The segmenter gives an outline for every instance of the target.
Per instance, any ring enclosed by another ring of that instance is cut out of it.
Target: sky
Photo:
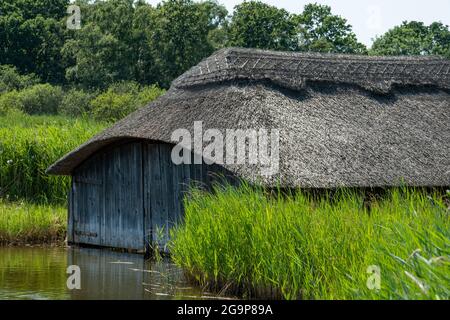
[[[381,35],[393,27],[400,24],[406,20],[414,20],[423,22],[429,24],[435,21],[440,21],[447,25],[450,25],[450,0],[346,0],[261,0],[264,2],[278,7],[283,8],[292,13],[301,13],[305,4],[313,2],[321,4],[328,5],[332,8],[332,12],[346,18],[353,27],[359,41],[369,46],[377,35]],[[241,0],[218,0],[218,2],[226,6],[230,14],[233,10],[234,6],[244,1]],[[160,0],[147,0],[148,3],[157,4]]]

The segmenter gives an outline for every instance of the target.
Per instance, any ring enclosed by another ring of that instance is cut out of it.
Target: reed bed
[[[300,191],[289,195],[267,195],[263,190],[244,185],[238,188],[229,187],[217,188],[212,195],[195,189],[185,201],[185,222],[172,230],[172,240],[170,248],[174,261],[185,269],[187,274],[196,282],[219,291],[237,294],[247,298],[324,299],[450,299],[450,239],[448,197],[444,192],[428,193],[424,191],[406,188],[387,191],[381,198],[371,200],[369,206],[363,192],[342,190],[317,197]]]
[[[42,244],[42,243],[51,244],[62,244],[65,238],[66,233],[67,213],[67,209],[62,206],[48,205],[39,205],[22,202],[8,202],[0,199],[0,244],[5,245]]]
[[[45,172],[50,165],[66,153],[87,140],[103,128],[105,124],[98,123],[85,119],[71,119],[58,116],[30,116],[19,113],[14,113],[0,118],[0,198],[11,200],[26,199],[24,200],[40,203],[62,203],[66,201],[69,182],[69,177],[48,176]]]

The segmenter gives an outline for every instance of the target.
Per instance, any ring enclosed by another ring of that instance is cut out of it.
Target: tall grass
[[[342,190],[332,195],[315,198],[301,192],[288,196],[267,196],[262,190],[243,186],[239,188],[228,187],[215,190],[214,195],[195,190],[185,202],[186,213],[184,223],[172,231],[171,253],[175,262],[184,268],[197,281],[205,285],[215,286],[217,290],[228,288],[247,297],[282,297],[287,299],[450,299],[450,246],[449,211],[442,195],[434,194],[429,196],[424,192],[410,189],[392,190],[381,199],[373,200],[369,210],[362,193]],[[371,272],[380,268],[380,290],[376,284],[377,275]]]
[[[61,242],[64,240],[66,232],[67,211],[64,207],[60,206],[37,205],[20,202],[13,203],[4,201],[0,199],[0,244],[17,244],[48,243]]]
[[[49,176],[45,172],[50,165],[66,153],[87,140],[106,125],[85,119],[71,119],[58,116],[30,116],[19,113],[13,113],[0,118],[0,197],[12,200],[22,199],[42,203],[61,203],[66,200],[69,178],[63,177]]]

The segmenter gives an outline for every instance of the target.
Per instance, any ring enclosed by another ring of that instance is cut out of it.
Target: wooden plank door
[[[85,244],[100,245],[101,219],[103,212],[103,201],[101,200],[103,195],[103,180],[102,157],[99,155],[92,158],[87,161],[76,170],[73,177],[71,195],[72,209],[68,231],[70,234],[71,242]]]
[[[202,166],[190,164],[175,165],[171,159],[172,146],[167,144],[148,143],[144,143],[143,151],[144,201],[144,219],[145,241],[147,246],[158,245],[160,250],[167,251],[167,246],[170,236],[170,230],[180,222],[183,216],[183,199],[193,179],[198,179],[202,182]]]
[[[142,142],[136,142],[119,146],[110,151],[105,154],[104,169],[105,184],[104,195],[104,204],[105,208],[102,220],[102,245],[105,246],[138,250],[144,250],[144,225],[142,177]]]
[[[144,221],[145,239],[147,247],[157,244],[161,250],[167,251],[167,244],[169,240],[170,229],[176,224],[180,209],[178,203],[179,199],[178,180],[173,178],[176,171],[175,165],[171,162],[171,145],[159,144],[145,143],[144,152],[144,210],[145,214]]]

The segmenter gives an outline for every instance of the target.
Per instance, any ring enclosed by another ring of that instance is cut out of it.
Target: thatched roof
[[[175,80],[167,94],[115,124],[65,156],[49,168],[51,174],[70,174],[79,164],[101,148],[127,138],[146,139],[171,143],[171,134],[175,129],[183,128],[193,131],[193,121],[203,121],[203,129],[246,129],[271,128],[280,130],[280,173],[270,177],[260,176],[257,165],[224,165],[230,172],[250,181],[261,181],[268,185],[280,184],[289,187],[331,188],[340,186],[359,187],[391,186],[405,184],[419,186],[450,186],[450,60],[434,57],[368,57],[343,55],[300,53],[285,53],[232,48],[219,51]]]

